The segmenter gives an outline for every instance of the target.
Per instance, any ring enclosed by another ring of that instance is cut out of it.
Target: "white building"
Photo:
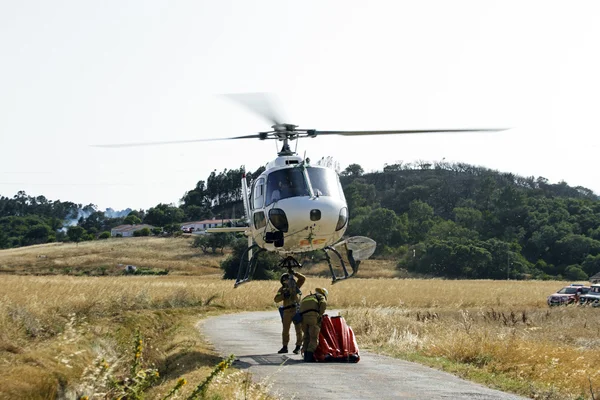
[[[237,220],[231,219],[210,219],[212,220],[207,220],[187,222],[181,224],[181,229],[185,232],[195,233],[200,234],[205,233],[206,229],[209,228],[221,227],[228,224],[230,222],[234,222]]]

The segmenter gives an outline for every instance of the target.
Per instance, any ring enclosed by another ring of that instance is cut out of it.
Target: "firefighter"
[[[314,357],[314,353],[317,348],[321,324],[322,317],[326,309],[328,292],[326,288],[316,288],[314,294],[307,295],[300,303],[300,312],[302,315],[302,329],[304,338],[302,350],[304,355],[304,361],[311,362],[315,361]]]
[[[288,344],[290,337],[289,333],[292,321],[298,309],[300,300],[302,294],[300,290],[305,281],[305,276],[290,269],[290,273],[285,273],[280,277],[281,286],[274,299],[275,303],[283,301],[283,306],[279,307],[281,315],[283,327],[282,334],[282,341],[283,347],[277,352],[281,354],[288,352]],[[294,354],[299,354],[302,342],[302,329],[300,323],[294,323],[296,334],[296,340]],[[296,277],[297,281],[293,278]]]

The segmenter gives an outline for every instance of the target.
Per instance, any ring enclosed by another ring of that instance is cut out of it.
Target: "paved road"
[[[430,399],[515,400],[523,398],[484,387],[458,378],[453,375],[414,363],[364,352],[360,352],[361,360],[357,364],[334,363],[303,363],[299,355],[290,354],[282,355],[276,353],[280,346],[281,325],[277,311],[270,312],[251,312],[213,317],[200,322],[199,328],[219,353],[225,356],[233,353],[238,357],[234,367],[250,370],[255,381],[270,384],[273,393],[287,399],[309,400],[320,399]],[[331,311],[329,315],[337,315]]]

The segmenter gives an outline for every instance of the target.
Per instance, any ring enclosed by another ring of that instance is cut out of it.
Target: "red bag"
[[[346,323],[343,317],[339,316],[331,317],[327,315],[323,315],[321,323],[321,328],[319,336],[319,343],[314,355],[315,359],[320,362],[326,361],[349,362],[357,363],[360,359],[358,347],[353,331]]]

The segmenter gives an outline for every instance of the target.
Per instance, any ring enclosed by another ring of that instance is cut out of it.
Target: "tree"
[[[23,244],[26,245],[40,244],[48,242],[48,240],[52,232],[49,226],[43,223],[39,223],[30,227],[25,235],[23,239]]]
[[[185,215],[185,220],[190,221],[196,221],[200,220],[209,219],[212,217],[212,212],[210,206],[204,206],[190,205],[183,208]]]
[[[448,240],[432,240],[424,244],[415,246],[413,255],[409,256],[408,262],[400,265],[406,264],[407,268],[417,272],[439,276],[444,276],[456,278],[485,278],[488,265],[492,260],[492,255],[477,242],[459,242],[454,239]]]
[[[456,207],[453,211],[455,216],[455,222],[459,225],[468,229],[477,230],[480,226],[482,222],[483,217],[481,211],[473,208]]]
[[[397,246],[405,243],[408,238],[408,232],[405,219],[400,218],[391,210],[384,208],[378,208],[371,211],[367,216],[363,218],[360,227],[362,234],[371,238],[377,242],[378,246],[378,252],[384,246]]]
[[[148,227],[144,227],[144,228],[134,231],[133,235],[136,237],[138,237],[149,236],[151,232],[149,228]]]
[[[567,265],[576,264],[580,264],[584,261],[588,254],[595,255],[600,254],[600,241],[598,241],[582,235],[576,235],[570,234],[555,243],[552,249],[552,255],[557,264]]]
[[[600,254],[595,256],[589,255],[587,256],[582,264],[582,268],[585,273],[590,276],[592,276],[600,272]]]
[[[207,179],[206,189],[205,193],[209,201],[210,201],[217,205],[221,205],[242,200],[241,185],[241,180],[244,173],[244,166],[237,169],[228,170],[226,169],[218,175],[215,169]]]
[[[101,239],[107,239],[111,237],[111,233],[107,231],[105,231],[101,233],[98,238]]]
[[[358,164],[351,164],[340,174],[343,176],[358,177],[362,175],[363,175],[364,171],[362,167]]]
[[[344,189],[345,195],[350,213],[354,209],[360,207],[369,206],[373,207],[376,202],[376,187],[371,184],[366,184],[359,180],[355,180]]]
[[[427,233],[433,225],[433,214],[434,216],[433,208],[426,203],[419,200],[414,200],[409,204],[408,219],[408,228],[410,240],[412,243],[416,243],[425,239]]]
[[[84,239],[87,234],[86,230],[80,226],[70,226],[67,231],[67,235],[71,241],[78,243],[79,242]]]
[[[128,213],[127,216],[135,216],[139,218],[143,221],[145,217],[146,214],[145,211],[140,209],[141,210],[133,210]]]
[[[170,224],[182,222],[183,220],[184,214],[183,210],[175,206],[161,203],[154,207],[149,209],[144,219],[145,223],[157,226],[161,226],[163,227]]]
[[[571,265],[566,268],[564,274],[565,277],[570,280],[579,281],[587,281],[588,279],[588,275],[579,267],[581,266],[574,264],[576,265]]]
[[[1,230],[0,231],[0,249],[2,249],[9,248],[11,244],[8,236],[6,233]]]
[[[208,249],[211,249],[213,254],[216,253],[217,249],[221,249],[221,253],[223,253],[223,249],[227,246],[232,244],[235,238],[235,236],[231,233],[213,233],[211,234],[201,235],[195,238],[193,246],[201,248],[204,253],[208,253]]]
[[[85,229],[86,231],[91,232],[98,232],[104,228],[104,222],[106,219],[104,212],[98,211],[93,211],[86,218],[82,216],[79,221],[78,225]],[[92,207],[90,206],[85,207],[89,207],[88,210]]]
[[[257,259],[256,268],[252,279],[259,280],[267,280],[275,278],[280,271],[277,270],[277,266],[280,258],[276,253],[270,252],[261,252]],[[232,247],[232,254],[225,260],[221,263],[221,267],[224,271],[223,279],[236,279],[238,276],[238,272],[240,265],[240,261],[247,248],[247,239],[243,238],[239,238],[234,243]],[[244,260],[247,266],[247,254],[245,254],[246,258]]]
[[[174,234],[177,232],[181,232],[181,228],[180,224],[176,223],[171,223],[173,224],[168,224],[163,227],[164,232],[168,233],[169,234]]]
[[[142,222],[142,220],[138,217],[136,215],[132,215],[131,212],[123,221],[124,224],[134,225],[143,223]]]
[[[443,240],[455,239],[460,242],[462,240],[470,241],[478,239],[479,235],[477,231],[465,228],[450,220],[441,220],[441,219],[432,226],[427,235],[428,239],[433,238]]]

